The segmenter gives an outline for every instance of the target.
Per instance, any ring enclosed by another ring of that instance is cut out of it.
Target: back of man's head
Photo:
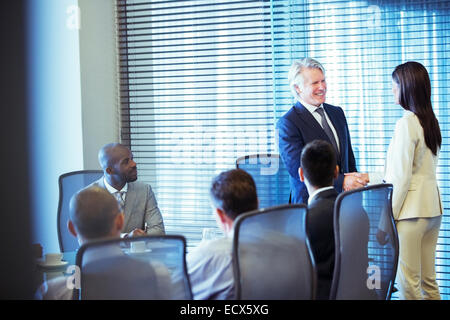
[[[87,240],[93,240],[107,237],[114,236],[116,218],[120,213],[117,201],[106,189],[94,186],[83,189],[76,194],[71,198],[70,205],[70,219],[73,224],[78,235]],[[120,235],[120,230],[118,234]]]
[[[234,169],[223,172],[213,179],[210,191],[212,201],[215,207],[223,210],[228,217],[233,220],[242,213],[258,209],[258,202],[255,182],[254,181],[250,174],[240,169]]]
[[[304,176],[312,186],[319,188],[333,185],[333,181],[336,168],[336,154],[331,144],[323,140],[314,140],[306,145],[303,149],[301,155],[301,166]]]

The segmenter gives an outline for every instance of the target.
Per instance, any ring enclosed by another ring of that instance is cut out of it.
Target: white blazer
[[[393,137],[388,148],[384,171],[384,175],[379,173],[369,173],[369,179],[371,184],[376,183],[381,183],[384,177],[385,183],[393,183],[393,195],[392,202],[393,216],[395,220],[399,220],[411,218],[425,218],[438,216],[442,214],[443,208],[437,182],[436,173],[436,169],[438,161],[439,149],[436,157],[426,145],[423,130],[418,118],[414,113],[405,110],[403,117],[397,121]]]

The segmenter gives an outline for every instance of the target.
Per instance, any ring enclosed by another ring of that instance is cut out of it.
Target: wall
[[[30,100],[30,130],[31,180],[33,222],[34,230],[33,241],[43,244],[45,252],[59,251],[56,225],[57,208],[59,197],[58,178],[62,173],[83,169],[83,163],[79,61],[79,40],[78,31],[71,23],[71,15],[69,9],[77,5],[77,0],[51,0],[37,1],[29,1],[28,22],[29,39],[28,62],[30,66],[29,84]]]
[[[59,251],[56,217],[59,197],[58,178],[61,174],[71,171],[98,168],[97,151],[101,145],[118,139],[118,127],[115,76],[114,7],[115,2],[110,0],[30,0],[28,11],[29,33],[28,48],[28,57],[30,68],[29,86],[30,98],[30,145],[31,173],[30,186],[32,194],[33,242],[42,244],[45,252]]]
[[[119,141],[119,131],[117,69],[115,27],[115,1],[107,0],[79,0],[79,4],[81,15],[80,42],[82,116],[84,169],[99,169],[97,154],[100,147],[107,143]]]

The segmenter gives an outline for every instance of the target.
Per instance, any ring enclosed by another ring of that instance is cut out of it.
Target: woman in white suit
[[[384,174],[370,173],[368,177],[371,184],[384,182],[393,184],[392,210],[399,237],[399,259],[397,279],[401,299],[440,299],[439,287],[436,281],[435,264],[436,245],[438,238],[443,210],[437,183],[436,170],[442,139],[438,122],[432,108],[431,97],[431,87],[428,74],[424,66],[416,62],[407,62],[396,67],[392,75],[392,89],[396,103],[400,105],[405,109],[403,117],[397,121],[393,137],[388,148]],[[367,179],[367,174],[354,174]]]

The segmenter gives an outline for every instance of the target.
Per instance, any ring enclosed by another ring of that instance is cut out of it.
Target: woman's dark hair
[[[441,146],[442,138],[438,121],[432,109],[431,96],[431,86],[429,76],[427,71],[423,65],[417,62],[407,62],[396,67],[392,74],[392,78],[399,87],[399,103],[404,109],[413,112],[418,118],[423,129],[424,133],[425,143],[435,156],[438,150]]]

